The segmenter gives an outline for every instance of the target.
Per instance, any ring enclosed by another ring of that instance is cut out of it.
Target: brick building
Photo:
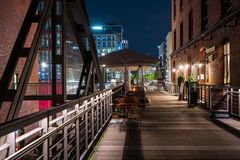
[[[2,0],[4,1],[0,1],[0,78],[1,78],[9,57],[11,53],[13,46],[18,34],[29,5],[30,4],[30,0]],[[19,116],[23,116],[38,111],[38,103],[36,102],[24,101],[22,107],[20,111]],[[21,75],[21,73],[23,68],[23,64],[25,61],[23,58],[19,63],[17,67],[17,70],[14,76],[14,80],[16,83]],[[38,82],[38,74],[37,59],[35,65],[33,69],[32,75],[30,79],[30,83],[33,83]],[[0,123],[4,121],[6,117],[8,109],[10,104],[5,104],[0,110]],[[29,36],[27,40],[26,46],[30,46],[33,36]]]
[[[240,0],[172,0],[172,22],[173,44],[173,53],[171,54],[172,60],[172,81],[176,83],[178,75],[182,74],[185,78],[191,75],[197,81],[202,84],[223,85],[240,86],[240,71],[239,69],[240,65],[238,61],[240,57],[240,18],[239,20],[240,12]]]

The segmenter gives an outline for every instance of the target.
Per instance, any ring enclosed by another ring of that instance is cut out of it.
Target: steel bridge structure
[[[0,146],[0,159],[35,159],[39,160],[58,159],[84,159],[95,142],[95,141],[111,118],[112,110],[112,97],[121,92],[121,86],[110,89],[104,89],[94,38],[91,32],[90,24],[85,2],[84,0],[32,0],[30,4],[9,58],[7,64],[0,81],[0,110],[3,106],[8,105],[7,117],[4,123],[0,124],[0,135],[1,139]],[[45,26],[50,22],[51,24],[51,48],[52,57],[51,61],[52,79],[51,84],[31,84],[29,80],[40,48]],[[83,62],[82,70],[79,81],[71,91],[68,91],[68,85],[66,79],[66,66],[67,42],[66,38],[67,30],[67,25],[70,26],[74,37],[78,45]],[[24,100],[52,100],[52,108],[22,117],[19,117],[19,113],[23,104]],[[18,84],[14,84],[13,77],[21,60],[25,60]],[[57,53],[57,28],[61,27],[61,52]],[[42,85],[46,85],[50,88],[48,93],[45,95],[38,94],[37,89]],[[57,78],[57,65],[61,65],[61,83]],[[34,37],[30,46],[26,45],[29,36]],[[26,130],[23,134],[16,136],[16,132],[24,128]],[[32,92],[36,92],[36,94],[27,94],[29,89]],[[35,32],[30,32],[35,25]],[[60,94],[56,92],[60,90]],[[39,9],[40,4],[42,9]],[[95,89],[98,85],[98,90]]]

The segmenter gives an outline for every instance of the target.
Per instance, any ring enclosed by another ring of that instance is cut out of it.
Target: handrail
[[[9,160],[21,158],[21,156],[29,152],[30,150],[31,152],[31,149],[36,147],[42,144],[48,137],[52,136],[65,127],[71,124],[72,123],[79,117],[91,109],[92,108],[88,108],[88,109],[83,111],[75,116],[71,119],[62,124],[60,127],[54,129],[46,134],[43,135],[43,136],[32,142],[23,148],[21,149],[17,152],[11,155],[7,158],[4,160]]]
[[[70,106],[72,106],[80,103],[86,101],[84,100],[90,99],[95,96],[102,93],[112,89],[105,89],[105,90],[94,93],[94,94],[83,97],[76,100],[71,101],[61,105],[57,107],[47,109],[47,110],[39,112],[22,117],[15,120],[0,124],[0,137],[12,132],[18,129],[20,129],[30,124],[37,122],[45,117],[47,117],[62,111],[66,109]],[[119,86],[114,88],[111,90],[117,89],[122,86]]]
[[[110,119],[112,114],[112,96],[117,93],[122,89],[122,85],[114,88],[105,90],[67,103],[55,108],[49,109],[45,111],[26,116],[0,125],[0,137],[6,136],[6,140],[5,144],[0,145],[1,150],[7,150],[6,160],[15,160],[32,154],[38,149],[37,155],[34,155],[35,159],[41,157],[47,160],[55,157],[53,146],[57,147],[60,142],[63,147],[59,153],[65,159],[72,158],[72,155],[81,159],[85,157],[90,148],[105,126],[106,126]],[[32,131],[28,131],[16,138],[16,131],[22,128],[24,129],[35,124],[37,124]],[[15,151],[17,144],[23,140],[31,141],[17,151]],[[60,136],[61,140],[54,141],[54,136],[61,132]],[[71,148],[73,142],[76,147]],[[69,139],[70,134],[74,139]],[[39,152],[39,147],[43,149]],[[85,150],[81,150],[83,146]],[[73,149],[76,152],[72,153]]]

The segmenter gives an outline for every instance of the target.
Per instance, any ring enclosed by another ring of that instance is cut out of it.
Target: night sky
[[[171,0],[87,0],[88,9],[89,15],[91,21],[91,25],[99,25],[107,23],[112,23],[119,24],[123,25],[124,29],[124,38],[129,40],[130,49],[146,53],[158,57],[158,50],[157,46],[164,40],[167,34],[171,29]]]

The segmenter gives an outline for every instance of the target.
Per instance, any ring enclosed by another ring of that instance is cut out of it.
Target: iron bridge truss
[[[65,103],[67,99],[66,90],[66,23],[69,22],[80,50],[80,52],[84,62],[82,72],[80,77],[77,92],[73,99],[77,99],[94,92],[95,84],[96,84],[95,79],[97,79],[100,86],[100,90],[103,90],[103,86],[96,48],[93,36],[91,30],[85,2],[84,0],[32,0],[16,40],[9,59],[0,81],[0,107],[7,103],[11,104],[8,112],[6,121],[10,121],[17,118],[23,101],[25,98],[25,94],[33,68],[41,43],[41,41],[45,26],[48,20],[51,19],[52,30],[51,34],[52,38],[51,50],[52,54],[52,94],[50,98],[52,101],[52,105],[55,106]],[[20,59],[25,59],[25,61],[17,89],[10,89],[13,82],[13,76],[16,71]],[[63,44],[61,48],[62,54],[57,54],[56,49],[56,26],[58,25],[62,26],[62,33],[61,40]],[[57,94],[57,87],[56,66],[61,65],[62,92],[61,96]],[[37,25],[30,48],[26,46],[27,37],[31,34],[30,31],[33,25]],[[44,8],[42,12],[38,12],[38,7],[41,2],[44,2]],[[59,15],[56,11],[57,2],[61,4],[61,12]],[[38,100],[38,97],[33,97],[34,100]],[[41,100],[45,99],[41,96]],[[86,42],[89,46],[87,48]]]

